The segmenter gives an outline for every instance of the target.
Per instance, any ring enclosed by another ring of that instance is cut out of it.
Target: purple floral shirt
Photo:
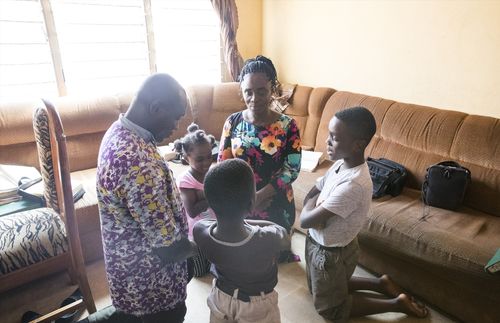
[[[131,123],[120,121],[115,122],[106,133],[101,144],[98,161],[97,174],[97,192],[106,269],[113,304],[117,309],[129,314],[142,315],[171,309],[186,299],[187,269],[185,261],[162,266],[159,258],[152,253],[153,248],[169,246],[175,241],[187,235],[187,224],[179,193],[170,169],[159,153],[152,137],[148,138],[128,125]]]

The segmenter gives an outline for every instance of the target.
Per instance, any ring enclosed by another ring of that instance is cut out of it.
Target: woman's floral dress
[[[254,211],[249,218],[268,220],[283,226],[289,233],[295,219],[295,208],[292,184],[299,174],[301,158],[301,143],[299,130],[294,119],[283,114],[273,123],[266,126],[256,126],[244,120],[241,111],[229,116],[224,125],[218,158],[218,162],[232,158],[239,158],[246,161],[254,170],[257,191],[270,183],[276,191],[271,204],[266,210]]]

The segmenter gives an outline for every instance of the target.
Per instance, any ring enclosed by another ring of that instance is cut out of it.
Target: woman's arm
[[[231,147],[231,135],[232,123],[229,116],[229,118],[225,121],[223,128],[219,145],[219,151],[217,161],[220,162],[229,159],[234,158]]]
[[[271,184],[266,184],[263,188],[256,192],[256,194],[255,209],[259,210],[263,210],[267,209],[270,205],[275,194],[276,194],[276,190],[274,188]]]
[[[293,183],[298,176],[300,171],[301,161],[301,141],[298,127],[297,126],[295,120],[291,119],[290,123],[287,130],[287,134],[286,145],[283,151],[285,158],[281,170],[273,176],[271,183],[275,189],[284,189],[289,184]]]
[[[209,206],[207,200],[203,197],[201,200],[200,197],[199,190],[187,188],[180,188],[180,194],[185,208],[188,215],[193,218],[200,214],[201,212],[206,211]]]

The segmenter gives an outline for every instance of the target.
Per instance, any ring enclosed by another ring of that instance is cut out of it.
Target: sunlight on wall
[[[463,111],[468,113],[500,117],[500,25],[500,1],[354,1],[312,1],[291,0],[283,1],[263,0],[263,52],[271,57],[277,66],[281,81],[312,86],[326,86],[341,90],[357,92],[405,102]]]
[[[255,56],[262,53],[262,0],[236,0],[236,4],[238,9],[239,19],[239,27],[237,33],[237,40],[238,48],[244,60]]]

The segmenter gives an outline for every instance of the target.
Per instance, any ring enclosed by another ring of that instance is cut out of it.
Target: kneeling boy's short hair
[[[208,204],[214,211],[217,217],[235,214],[240,214],[245,211],[249,211],[249,207],[253,201],[255,190],[254,174],[251,168],[245,161],[238,159],[230,159],[221,162],[212,167],[207,173],[204,180],[204,191]]]
[[[339,111],[335,115],[335,117],[344,123],[348,128],[353,137],[357,139],[363,139],[367,141],[367,145],[369,143],[376,131],[376,123],[375,119],[373,115],[369,110],[364,107],[358,106]]]

